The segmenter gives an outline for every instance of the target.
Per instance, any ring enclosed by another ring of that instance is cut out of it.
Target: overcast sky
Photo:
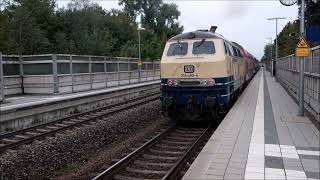
[[[181,13],[180,19],[179,17],[180,22],[184,27],[185,32],[201,29],[207,29],[212,25],[218,26],[217,32],[221,34],[229,40],[237,42],[246,48],[250,52],[259,59],[260,59],[263,54],[263,48],[266,43],[270,41],[266,39],[269,37],[275,38],[276,28],[275,21],[268,21],[267,18],[276,17],[285,17],[288,19],[278,21],[278,34],[288,21],[292,21],[297,18],[298,10],[298,6],[294,5],[289,7],[282,5],[278,0],[254,1],[253,0],[249,1],[236,0],[230,1],[226,0],[222,1],[214,0],[204,0],[200,1],[184,0],[177,0],[173,1],[164,1],[167,3],[176,3]],[[118,4],[118,0],[105,0],[103,1],[93,1],[100,4],[104,8],[108,10],[114,8],[121,8]],[[63,6],[69,2],[65,0],[58,0],[59,7]]]

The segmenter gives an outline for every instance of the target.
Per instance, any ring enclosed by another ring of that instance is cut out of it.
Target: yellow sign
[[[139,66],[143,65],[142,64],[142,60],[140,58],[137,63],[138,63]]]
[[[310,55],[310,48],[306,40],[302,37],[300,37],[299,43],[297,45],[296,49],[296,53],[295,53],[297,57],[306,57]]]

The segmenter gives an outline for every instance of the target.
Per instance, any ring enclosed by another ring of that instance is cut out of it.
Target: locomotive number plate
[[[187,73],[194,73],[194,66],[192,65],[185,65],[184,68],[184,72]]]

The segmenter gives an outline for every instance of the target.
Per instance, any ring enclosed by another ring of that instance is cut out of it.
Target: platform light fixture
[[[270,41],[270,43],[268,43],[270,46],[270,60],[272,60],[272,46],[273,42],[272,44],[273,38],[271,37],[269,37],[265,39],[271,40]]]
[[[141,82],[141,67],[140,63],[142,62],[141,57],[141,31],[143,31],[146,29],[140,26],[137,30],[138,30],[138,34],[139,48],[139,53],[138,51],[139,55],[139,63],[138,67],[139,73],[139,82]]]
[[[275,63],[278,59],[278,34],[277,36],[278,32],[278,20],[287,19],[284,17],[272,17],[274,18],[269,18],[266,20],[275,20],[276,22],[276,51],[275,56],[276,54]],[[272,67],[271,65],[272,69],[272,75],[275,76],[274,71],[274,65],[272,60]]]

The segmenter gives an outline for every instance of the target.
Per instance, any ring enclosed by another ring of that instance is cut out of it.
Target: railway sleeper
[[[132,173],[137,173],[145,175],[159,175],[164,176],[167,172],[167,171],[151,170],[140,169],[128,167],[126,167],[125,170]]]
[[[129,176],[121,175],[117,175],[113,178],[119,180],[159,180],[159,179],[145,178],[138,178]]]
[[[42,133],[32,132],[26,132],[25,134],[27,135],[36,136],[41,134]]]
[[[36,129],[36,131],[41,132],[45,132],[43,133],[47,132],[50,132],[52,130],[46,129]]]
[[[188,149],[188,147],[186,146],[178,146],[174,145],[162,144],[156,144],[155,146],[159,148],[166,149],[170,149],[181,150],[179,151],[184,150]]]
[[[193,134],[185,134],[173,132],[174,133],[171,133],[172,136],[186,138],[196,138],[200,136],[196,134],[197,135]]]
[[[146,167],[146,166],[149,167],[164,167],[169,168],[173,166],[175,164],[173,163],[164,163],[160,162],[160,163],[151,162],[140,160],[136,160],[135,159],[134,164],[139,166]]]
[[[202,131],[189,131],[191,130],[187,131],[189,130],[183,130],[177,129],[173,132],[184,134],[188,134],[199,135],[202,133],[204,132]]]
[[[71,121],[76,122],[82,122],[84,120],[78,119],[71,119]]]
[[[59,127],[55,126],[46,126],[46,128],[54,130],[57,129],[59,129]]]
[[[162,160],[173,160],[174,161],[179,159],[179,157],[169,157],[157,155],[143,154],[143,156],[142,154],[143,158],[147,159]]]
[[[97,117],[98,116],[93,114],[89,114],[84,116],[87,117],[89,119]]]
[[[68,125],[77,123],[73,121],[64,121],[63,124],[68,124]]]
[[[192,142],[187,142],[181,141],[177,142],[179,141],[174,141],[166,139],[164,139],[160,141],[166,144],[180,145],[184,145],[184,146],[192,144],[190,143]]]
[[[176,155],[181,155],[184,153],[180,151],[171,151],[161,150],[150,148],[149,151],[153,153],[165,154]]]
[[[62,123],[58,123],[54,125],[61,127],[65,127],[69,125],[67,125]]]
[[[165,139],[167,139],[177,141],[184,141],[191,142],[195,140],[195,138],[184,137],[170,136]]]
[[[27,139],[31,137],[28,136],[20,135],[16,135],[13,137],[21,139]]]
[[[4,139],[0,140],[6,143],[14,143],[18,142],[18,140],[6,138],[2,138]]]

